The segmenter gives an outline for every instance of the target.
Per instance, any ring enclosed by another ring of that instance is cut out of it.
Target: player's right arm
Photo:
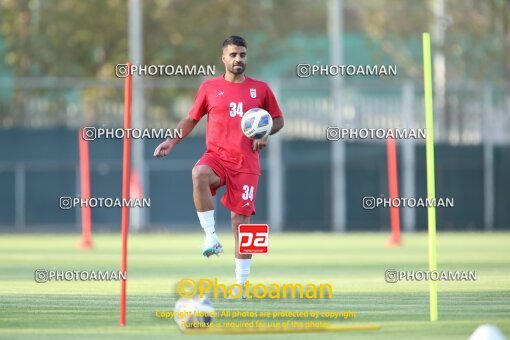
[[[197,125],[198,121],[188,116],[186,116],[178,123],[177,128],[180,131],[182,131],[182,138],[175,136],[175,138],[169,138],[157,146],[154,152],[154,157],[163,157],[167,155],[171,151],[173,147],[188,135],[193,129]]]
[[[164,157],[172,150],[174,146],[187,136],[193,129],[204,115],[208,112],[207,97],[206,87],[202,84],[198,91],[193,105],[188,115],[184,118],[178,123],[177,128],[182,131],[182,138],[170,138],[163,142],[155,149],[154,153],[154,157]]]

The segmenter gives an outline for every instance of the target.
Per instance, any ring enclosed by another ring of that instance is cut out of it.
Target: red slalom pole
[[[388,176],[389,196],[390,200],[392,200],[399,197],[398,182],[397,157],[397,149],[395,140],[390,137],[387,140],[387,150],[388,172]],[[388,241],[388,246],[395,247],[400,246],[401,242],[400,233],[400,214],[399,207],[390,206],[390,213],[391,235]]]
[[[90,186],[90,177],[89,154],[89,147],[88,140],[84,139],[83,136],[84,130],[80,128],[78,131],[78,137],[80,168],[80,184],[81,198],[83,199],[90,200],[91,195]],[[91,208],[88,206],[83,206],[81,209],[82,237],[78,244],[79,249],[93,249],[91,220]]]
[[[121,257],[121,271],[126,273],[126,280],[121,280],[120,313],[120,326],[126,326],[126,295],[127,273],[127,244],[129,228],[129,208],[123,204],[122,211],[122,224],[121,229],[122,234]],[[130,157],[131,141],[125,134],[123,141],[123,160],[122,183],[122,195],[123,201],[129,200],[130,194],[130,180],[131,166]],[[131,105],[132,83],[132,77],[129,71],[127,77],[125,78],[124,97],[124,129],[131,129]],[[131,70],[131,63],[127,62],[127,66],[128,70]]]

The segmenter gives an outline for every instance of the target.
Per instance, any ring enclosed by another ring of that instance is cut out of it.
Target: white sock
[[[251,259],[237,259],[236,257],[235,262],[236,269],[235,270],[236,278],[236,282],[241,285],[244,285],[248,278],[250,273]]]
[[[199,212],[197,210],[197,214],[200,221],[201,226],[204,230],[206,235],[206,237],[216,237],[215,231],[215,227],[214,210],[209,210],[211,211]]]

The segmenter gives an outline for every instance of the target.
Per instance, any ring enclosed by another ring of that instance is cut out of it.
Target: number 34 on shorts
[[[254,186],[244,185],[243,186],[242,200],[248,200],[253,201],[254,191]]]
[[[222,198],[222,202],[230,211],[247,216],[255,215],[255,210],[257,190],[259,176],[255,174],[243,173],[236,173],[226,178],[226,195]]]

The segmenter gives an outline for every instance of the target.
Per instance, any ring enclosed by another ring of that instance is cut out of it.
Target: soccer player
[[[225,74],[205,81],[201,85],[189,114],[179,122],[177,128],[182,129],[182,140],[190,133],[202,117],[207,116],[206,151],[194,166],[192,173],[194,202],[200,223],[205,232],[205,246],[202,254],[207,257],[224,252],[215,232],[214,206],[213,197],[219,187],[226,185],[226,192],[220,201],[231,213],[232,230],[235,238],[235,270],[237,283],[244,287],[250,273],[251,255],[238,253],[238,225],[250,222],[250,216],[255,214],[255,201],[260,173],[259,153],[267,144],[269,138],[253,140],[245,137],[241,129],[241,121],[243,113],[253,108],[263,108],[271,114],[273,122],[272,134],[278,132],[284,125],[281,111],[273,93],[267,84],[244,75],[247,63],[247,45],[244,39],[238,36],[231,36],[223,42],[222,62],[225,66]],[[165,157],[181,139],[173,138],[163,142],[154,151],[154,157]]]

